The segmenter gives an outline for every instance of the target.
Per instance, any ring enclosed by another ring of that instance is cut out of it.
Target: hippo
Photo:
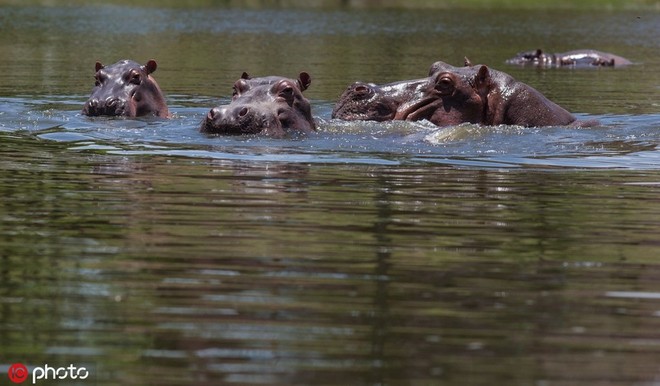
[[[472,65],[466,58],[465,67],[455,67],[440,61],[433,64],[430,69],[429,82],[421,97],[403,104],[397,110],[394,119],[414,121],[425,119],[439,126],[449,126],[464,123],[472,123],[490,126],[503,124],[507,125],[536,126],[570,125],[576,123],[576,118],[566,110],[548,99],[538,91],[503,72],[488,68],[486,65]]]
[[[416,121],[425,119],[439,126],[448,126],[463,123],[475,123],[485,125],[496,125],[503,124],[529,126],[571,125],[577,120],[572,114],[548,99],[539,92],[526,84],[517,81],[507,74],[481,65],[474,66],[469,59],[465,58],[463,67],[455,67],[440,61],[433,64],[430,69],[427,78],[416,79],[391,83],[380,86],[369,83],[357,82],[350,86],[342,95],[333,110],[332,117],[345,120],[373,120],[377,121],[396,120]]]
[[[588,49],[575,50],[562,53],[545,53],[540,49],[519,53],[513,58],[506,60],[506,63],[518,65],[532,65],[542,67],[588,67],[592,66],[601,67],[609,67],[630,65],[632,62],[625,58],[609,53]]]
[[[380,86],[372,83],[356,82],[349,86],[340,97],[333,109],[331,117],[344,120],[355,120],[388,121],[393,120],[400,105],[409,101],[421,98],[424,87],[428,84],[429,78],[418,79],[402,81],[385,84]]]
[[[132,60],[122,60],[111,65],[106,66],[99,62],[96,62],[95,86],[90,97],[84,105],[82,114],[90,116],[120,116],[134,118],[134,117],[153,116],[166,118],[170,116],[166,102],[162,92],[156,81],[151,75],[158,68],[155,60],[149,60],[144,66]]]
[[[234,83],[232,99],[229,104],[212,108],[208,113],[201,124],[200,131],[204,133],[230,135],[253,134],[260,134],[276,137],[282,137],[289,133],[309,133],[316,130],[316,125],[312,116],[310,103],[301,93],[311,85],[311,76],[305,72],[300,73],[297,80],[279,76],[272,76],[252,78],[244,72],[239,80]]]

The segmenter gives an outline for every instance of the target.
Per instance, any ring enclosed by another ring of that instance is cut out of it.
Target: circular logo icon
[[[8,376],[10,380],[14,383],[21,383],[25,381],[29,375],[26,366],[21,363],[15,363],[10,366],[8,372]]]

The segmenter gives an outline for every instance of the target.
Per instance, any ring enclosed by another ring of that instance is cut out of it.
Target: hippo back
[[[475,70],[478,81],[486,83],[487,97],[487,107],[483,125],[496,125],[501,124],[527,126],[543,126],[566,125],[573,123],[576,119],[571,113],[547,98],[537,90],[527,84],[518,81],[506,73],[482,66]]]
[[[590,49],[581,49],[560,53],[547,53],[540,49],[532,51],[520,52],[514,57],[506,60],[506,63],[517,65],[529,65],[541,67],[606,67],[623,66],[633,64],[630,60],[614,54]]]

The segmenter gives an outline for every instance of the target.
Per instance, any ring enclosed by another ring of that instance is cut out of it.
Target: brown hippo
[[[516,80],[506,73],[491,69],[484,65],[471,66],[467,58],[465,67],[455,67],[440,61],[433,64],[429,72],[431,80],[423,93],[422,97],[399,106],[394,119],[415,121],[426,119],[439,126],[449,126],[467,122],[485,125],[507,125],[536,126],[569,125],[577,120],[572,114],[548,99],[534,88]]]
[[[136,117],[146,116],[169,117],[169,111],[164,97],[156,81],[151,75],[158,68],[155,60],[149,60],[144,66],[130,60],[123,60],[114,64],[105,66],[99,62],[96,63],[95,85],[90,97],[83,107],[82,114],[90,116],[98,116],[102,115],[113,116]]]
[[[632,64],[632,62],[625,58],[609,53],[588,49],[575,50],[562,53],[545,53],[540,49],[519,53],[513,58],[506,60],[506,63],[518,65],[532,65],[542,67],[587,67],[591,66],[606,67],[622,66]]]
[[[464,67],[455,67],[442,62],[436,62],[431,67],[428,78],[416,79],[392,83],[379,86],[359,82],[352,85],[343,93],[333,110],[332,117],[345,120],[405,120],[414,121],[426,119],[439,126],[455,125],[466,122],[487,125],[496,125],[503,124],[531,126],[568,125],[575,121],[575,117],[567,111],[546,98],[538,91],[502,72],[490,69],[484,65],[473,66],[466,57]]]
[[[298,79],[293,79],[277,76],[252,78],[246,73],[234,84],[232,100],[229,104],[216,107],[211,109],[203,121],[200,130],[205,133],[232,135],[249,134],[262,134],[278,137],[282,137],[289,132],[299,132],[306,133],[315,131],[315,123],[312,117],[310,103],[301,93],[311,85],[311,78],[307,72],[301,72]]]

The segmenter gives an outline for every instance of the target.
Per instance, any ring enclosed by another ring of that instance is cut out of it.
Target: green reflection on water
[[[602,12],[568,10],[410,10],[405,12],[383,9],[348,10],[280,9],[258,10],[227,8],[173,10],[168,8],[152,9],[95,5],[58,8],[0,7],[0,20],[4,26],[0,47],[5,54],[1,60],[0,93],[4,95],[76,95],[83,101],[93,85],[93,65],[98,60],[108,64],[125,57],[143,62],[150,58],[158,59],[159,67],[156,77],[167,95],[229,97],[232,85],[244,70],[255,76],[274,74],[292,76],[307,70],[312,76],[312,87],[305,93],[313,100],[334,101],[347,85],[357,80],[380,83],[425,76],[431,64],[439,59],[459,66],[467,55],[474,63],[483,63],[511,73],[516,78],[533,86],[569,110],[594,114],[638,114],[658,111],[651,96],[658,95],[656,60],[659,13],[651,12],[641,16],[635,11]],[[631,59],[636,65],[620,70],[605,69],[590,71],[538,71],[505,65],[504,61],[519,52],[536,48],[559,52],[580,48],[591,48],[613,52]]]
[[[1,153],[0,190],[4,199],[0,205],[0,280],[2,357],[9,362],[46,363],[95,363],[100,384],[179,384],[185,382],[357,383],[446,382],[456,384],[527,384],[545,380],[560,382],[642,382],[653,379],[657,367],[652,359],[656,303],[606,296],[608,291],[656,292],[660,207],[655,198],[658,172],[478,170],[447,167],[378,167],[362,165],[316,165],[193,160],[161,157],[117,157],[64,151],[60,144],[5,136]]]

